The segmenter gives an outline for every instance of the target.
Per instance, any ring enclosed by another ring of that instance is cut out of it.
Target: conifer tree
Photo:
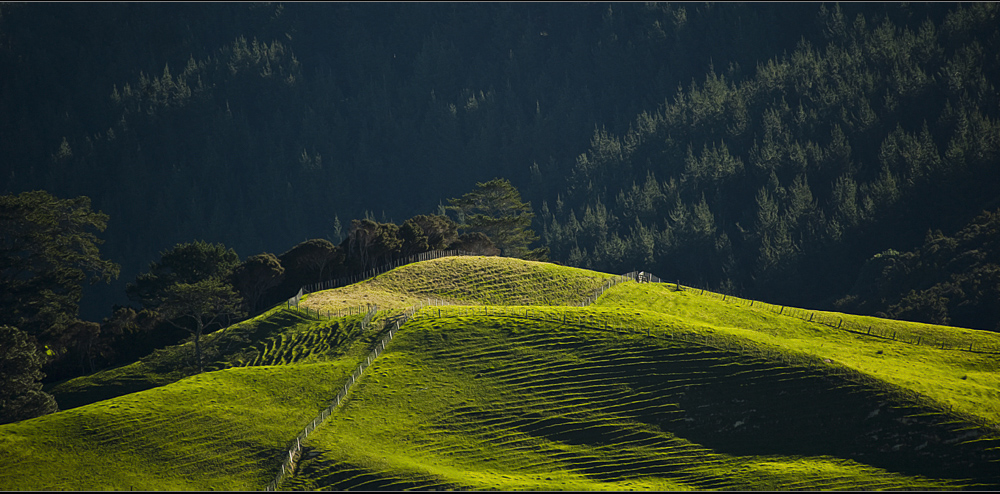
[[[465,194],[460,198],[449,199],[449,209],[457,212],[461,221],[460,228],[470,232],[478,232],[486,235],[504,256],[521,258],[541,254],[539,250],[531,251],[528,246],[539,238],[530,228],[533,215],[530,203],[521,201],[520,192],[506,179],[496,178],[484,183],[477,183],[476,190]]]

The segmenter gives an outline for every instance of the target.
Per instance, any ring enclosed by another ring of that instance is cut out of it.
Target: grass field
[[[1000,334],[769,306],[664,284],[625,282],[607,290],[593,305],[576,306],[614,276],[580,269],[502,258],[452,257],[406,265],[354,285],[305,295],[300,304],[311,312],[280,307],[204,337],[210,372],[191,376],[191,342],[157,351],[139,362],[61,383],[51,389],[65,411],[0,427],[0,486],[13,490],[192,489],[260,490],[275,478],[290,442],[330,401],[380,338],[386,323],[417,303],[443,304],[421,308],[365,372],[330,418],[310,435],[294,475],[285,477],[280,487],[288,489],[771,490],[1000,489],[1000,397],[999,356],[876,337],[813,322],[845,319],[934,341],[948,339],[982,348],[1000,347]],[[367,330],[360,329],[363,315],[376,304],[379,309]]]
[[[346,362],[234,368],[188,377],[171,384],[0,427],[0,446],[4,459],[4,468],[0,469],[0,487],[21,490],[257,490],[270,481],[279,465],[275,458],[287,447],[287,443],[329,398],[330,390],[340,385],[353,367]]]
[[[935,436],[957,437],[971,425],[889,393],[828,374],[821,368],[801,367],[641,333],[619,334],[582,327],[617,320],[613,310],[596,317],[587,309],[516,307],[489,317],[475,307],[428,308],[402,332],[356,388],[344,408],[307,442],[307,454],[298,474],[282,486],[291,489],[468,489],[595,490],[654,489],[658,490],[773,489],[951,489],[995,484],[997,475],[988,473],[988,459],[997,460],[996,441],[929,444]]]
[[[690,327],[702,327],[721,335],[732,336],[785,352],[809,355],[822,359],[827,359],[888,383],[925,395],[945,407],[978,417],[1000,426],[1000,355],[953,350],[941,350],[932,346],[912,344],[837,330],[790,315],[779,315],[767,309],[725,303],[716,298],[701,295],[695,290],[674,291],[669,284],[627,283],[602,297],[595,306],[653,311],[672,319],[671,324]],[[859,319],[932,339],[943,333],[941,339],[954,337],[953,332],[961,334],[963,339],[983,346],[1000,344],[1000,335],[990,332],[838,314],[842,319]]]

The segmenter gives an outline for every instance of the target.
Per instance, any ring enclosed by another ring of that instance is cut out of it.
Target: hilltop
[[[207,373],[186,377],[191,343],[165,349],[129,365],[62,383],[51,390],[62,402],[73,395],[79,406],[58,413],[0,427],[0,448],[11,461],[0,474],[0,484],[13,489],[261,489],[273,480],[297,434],[325,408],[347,381],[354,382],[341,405],[307,439],[281,489],[659,489],[1000,489],[1000,379],[997,368],[1000,334],[791,308],[737,299],[672,283],[642,283],[604,273],[537,262],[481,257],[451,257],[405,265],[354,285],[305,295],[297,308],[285,305],[205,337],[213,362]],[[427,303],[405,322],[369,367],[366,359],[407,308]],[[364,375],[353,370],[365,362]]]

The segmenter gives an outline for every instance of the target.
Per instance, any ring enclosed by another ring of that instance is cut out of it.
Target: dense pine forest
[[[49,380],[93,371],[198,333],[168,306],[199,290],[229,301],[232,308],[207,331],[292,295],[303,284],[362,271],[382,262],[433,249],[464,248],[619,273],[645,268],[664,278],[769,302],[1000,331],[1000,173],[997,168],[1000,149],[1000,7],[993,3],[866,3],[789,3],[415,3],[0,4],[0,191],[3,207],[4,326],[19,328],[51,353],[47,361],[31,354],[21,332],[4,337],[24,347],[25,359],[44,360]],[[77,267],[25,281],[21,222],[32,210],[64,211],[83,256],[44,259]],[[490,218],[510,219],[507,231],[491,229]],[[506,207],[482,208],[481,196]]]

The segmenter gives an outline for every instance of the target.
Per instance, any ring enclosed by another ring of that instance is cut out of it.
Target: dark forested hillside
[[[788,304],[821,305],[851,288],[865,259],[887,249],[915,249],[930,227],[953,233],[982,212],[998,206],[1000,178],[996,168],[1000,141],[997,87],[1000,65],[1000,35],[996,4],[975,4],[956,8],[938,23],[931,18],[898,22],[880,15],[848,17],[838,6],[820,6],[820,29],[825,39],[815,42],[803,38],[794,49],[760,62],[754,75],[740,80],[716,69],[677,92],[657,110],[639,114],[627,132],[594,131],[589,151],[578,158],[568,184],[556,202],[543,205],[544,233],[554,256],[576,264],[614,271],[641,266],[685,281]],[[950,273],[943,268],[925,275],[940,278],[921,282],[926,287],[946,280]],[[897,310],[892,314],[924,320],[918,311]],[[913,287],[901,282],[899,298]],[[975,323],[992,330],[995,320]],[[951,292],[954,297],[981,297]]]
[[[109,218],[102,253],[123,266],[118,283],[92,290],[82,304],[87,318],[107,315],[113,303],[125,303],[124,286],[169,246],[198,239],[226,244],[244,258],[263,252],[282,252],[309,237],[341,242],[352,219],[395,221],[438,210],[443,201],[493,177],[505,177],[521,190],[536,211],[536,229],[556,261],[611,271],[642,267],[658,274],[755,296],[811,305],[845,296],[868,258],[891,247],[904,252],[918,247],[929,228],[952,234],[996,202],[997,56],[996,8],[992,4],[752,3],[744,4],[378,3],[6,4],[0,6],[0,194],[43,188],[60,197],[88,196]]]

